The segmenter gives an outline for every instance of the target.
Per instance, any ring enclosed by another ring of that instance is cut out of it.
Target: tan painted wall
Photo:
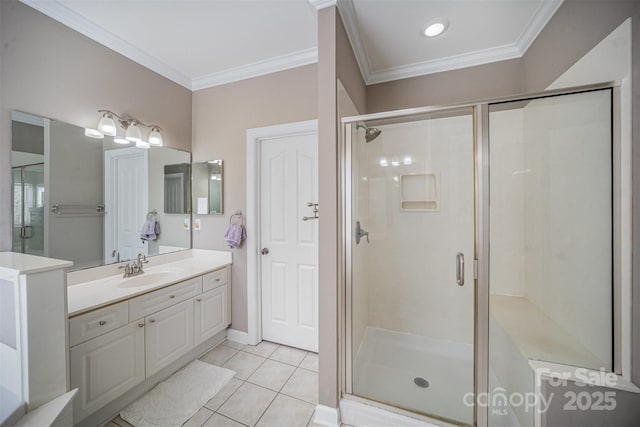
[[[10,214],[9,198],[10,184],[10,110],[19,110],[84,127],[95,127],[98,119],[97,109],[106,108],[119,113],[132,115],[146,123],[157,123],[162,127],[165,144],[175,148],[191,150],[191,92],[184,88],[116,53],[19,2],[12,0],[3,0],[0,4],[0,90],[2,94],[0,108],[0,250],[10,248]]]
[[[426,106],[445,105],[467,102],[520,93],[522,89],[522,83],[521,64],[519,59],[515,59],[445,72],[371,85],[367,87],[367,112],[370,113]]]
[[[229,223],[230,215],[239,209],[246,213],[246,129],[306,120],[317,119],[318,104],[317,99],[317,65],[310,65],[194,92],[193,101],[193,162],[219,159],[224,160],[224,216],[198,216],[202,223],[202,231],[193,233],[194,248],[229,250],[223,238]],[[246,244],[233,251],[232,328],[241,331],[247,331],[247,294],[246,290],[247,264]],[[248,235],[248,240],[257,237]]]

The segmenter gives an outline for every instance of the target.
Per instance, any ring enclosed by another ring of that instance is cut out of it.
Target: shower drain
[[[414,382],[418,387],[423,388],[428,388],[429,386],[429,382],[425,379],[421,377],[416,377],[415,379],[414,377]]]

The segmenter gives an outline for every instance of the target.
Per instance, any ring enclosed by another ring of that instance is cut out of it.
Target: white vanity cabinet
[[[148,317],[144,321],[146,325],[145,342],[146,366],[146,375],[151,376],[159,370],[189,351],[194,347],[194,302],[192,298],[183,302],[165,309]]]
[[[145,379],[145,343],[144,324],[132,323],[73,347],[70,351],[70,377],[72,388],[79,388],[79,394],[74,403],[74,420],[78,421],[113,400]]]
[[[227,301],[228,301],[227,294],[228,292],[226,284],[203,294],[195,299],[194,337],[196,346],[201,343],[212,337],[217,333],[224,329],[229,322],[228,318]]]
[[[140,295],[72,317],[69,322],[71,386],[79,389],[79,397],[74,405],[74,421],[77,423],[103,407],[174,362],[225,329],[230,323],[230,297],[228,276],[229,266],[221,269]]]

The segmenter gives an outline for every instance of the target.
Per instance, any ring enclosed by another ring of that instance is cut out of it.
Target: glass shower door
[[[13,188],[12,196],[13,206],[13,230],[12,251],[40,256],[44,255],[44,163],[22,166],[12,168]]]
[[[348,249],[347,304],[349,328],[348,349],[350,368],[346,392],[399,408],[464,425],[474,425],[474,287],[473,266],[475,243],[474,175],[475,171],[473,109],[356,123],[351,124],[351,143],[347,149],[351,160],[349,190],[352,204],[348,209],[351,237]]]

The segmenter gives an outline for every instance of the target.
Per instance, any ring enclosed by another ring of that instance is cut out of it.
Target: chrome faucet
[[[124,278],[131,277],[143,274],[144,272],[143,268],[143,264],[150,262],[145,258],[147,257],[143,253],[139,253],[136,260],[123,266],[119,266],[119,269],[124,269]]]

